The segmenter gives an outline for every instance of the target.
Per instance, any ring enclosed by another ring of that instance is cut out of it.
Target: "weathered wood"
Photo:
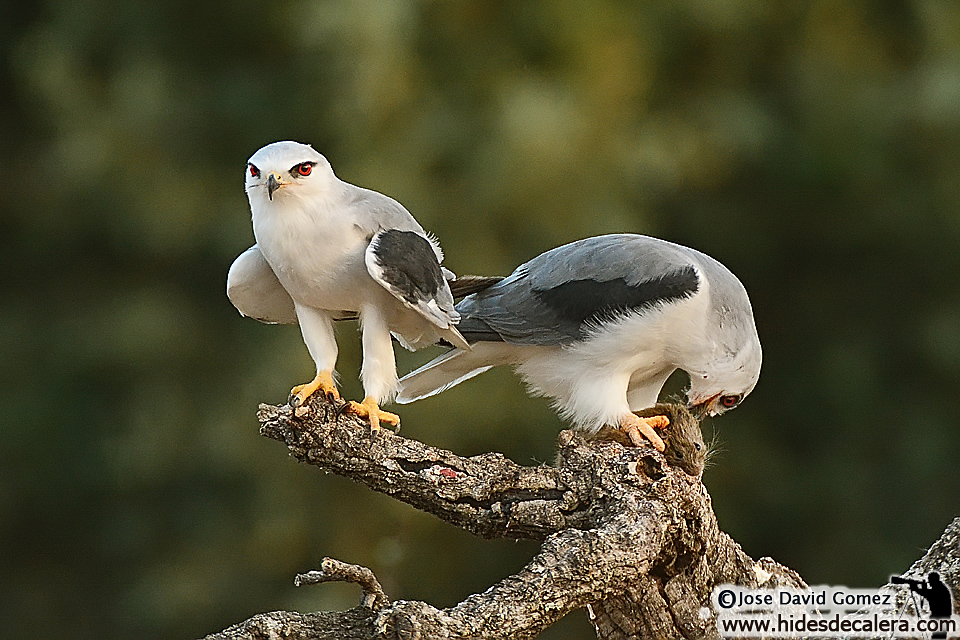
[[[766,557],[756,562],[718,528],[709,495],[700,480],[703,460],[694,453],[700,427],[682,407],[658,406],[671,420],[665,454],[609,441],[588,441],[569,431],[562,432],[555,466],[523,467],[496,453],[466,458],[386,431],[371,432],[369,426],[319,399],[302,408],[260,406],[261,434],[285,443],[291,455],[308,464],[355,480],[482,537],[542,540],[540,551],[521,571],[445,610],[421,602],[389,601],[370,570],[326,560],[315,582],[342,579],[363,585],[362,605],[349,611],[308,613],[280,612],[261,614],[207,639],[272,638],[412,639],[417,638],[531,638],[573,609],[587,607],[599,638],[717,638],[716,622],[708,602],[713,587],[724,582],[753,587],[806,586],[798,574]]]

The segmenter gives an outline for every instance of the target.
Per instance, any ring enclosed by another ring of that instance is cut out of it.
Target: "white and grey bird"
[[[678,368],[689,373],[688,405],[712,416],[737,406],[754,388],[761,368],[761,349],[747,292],[739,280],[718,261],[696,250],[651,237],[629,234],[616,234],[585,239],[550,250],[524,264],[499,283],[463,299],[456,307],[462,318],[458,329],[473,347],[470,351],[451,350],[401,379],[397,402],[405,403],[431,396],[498,365],[513,365],[533,393],[551,398],[562,415],[584,431],[595,432],[605,425],[623,428],[638,445],[642,434],[662,451],[664,443],[652,429],[668,424],[664,417],[638,418],[633,412],[653,406],[666,380]]]
[[[227,280],[227,296],[242,314],[269,323],[298,323],[306,346],[316,365],[316,378],[292,389],[290,403],[297,407],[318,389],[332,400],[340,398],[333,378],[338,352],[333,323],[337,319],[358,317],[361,324],[363,357],[361,373],[365,397],[362,402],[350,402],[347,409],[369,420],[376,429],[381,421],[397,425],[400,418],[379,408],[396,393],[397,377],[391,334],[411,350],[443,340],[464,350],[470,347],[456,329],[459,316],[447,281],[454,275],[440,266],[443,257],[439,246],[401,204],[385,195],[344,182],[335,175],[327,159],[308,145],[287,141],[269,144],[256,152],[247,162],[245,188],[250,204],[256,244],[238,257],[230,268]]]

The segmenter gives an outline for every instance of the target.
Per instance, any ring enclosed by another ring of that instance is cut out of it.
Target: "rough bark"
[[[363,587],[361,605],[346,612],[267,612],[206,638],[210,640],[277,638],[409,639],[420,638],[531,638],[573,609],[586,607],[601,639],[652,638],[718,638],[709,595],[716,584],[731,583],[753,587],[806,586],[797,573],[767,557],[755,562],[718,527],[709,496],[698,475],[703,468],[677,459],[676,450],[690,433],[668,432],[666,456],[650,447],[635,448],[608,441],[588,442],[571,432],[562,432],[555,466],[522,467],[496,453],[465,458],[383,430],[372,433],[369,426],[319,399],[299,409],[260,405],[261,434],[283,442],[298,461],[353,479],[484,538],[524,538],[543,541],[539,553],[519,572],[445,610],[422,602],[389,600],[370,570],[325,558],[320,571],[298,576],[298,583],[349,580]],[[928,563],[939,568],[951,586],[957,577],[957,532]],[[680,407],[660,406],[676,425],[690,424],[691,418]],[[947,560],[956,568],[943,572]]]

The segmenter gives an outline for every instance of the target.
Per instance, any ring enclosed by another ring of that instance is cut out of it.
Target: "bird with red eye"
[[[742,399],[742,395],[725,395],[720,398],[720,403],[724,408],[729,409],[736,407]]]
[[[315,163],[309,162],[305,162],[295,166],[291,171],[295,178],[297,175],[305,177],[310,175],[312,171],[313,167]]]
[[[436,243],[401,204],[385,195],[338,179],[325,157],[309,146],[289,140],[265,145],[246,161],[260,170],[260,178],[246,175],[245,190],[249,201],[253,231],[257,242],[234,262],[228,275],[227,295],[241,313],[267,323],[298,324],[307,349],[317,366],[315,379],[291,389],[290,406],[298,409],[316,393],[342,410],[367,420],[375,431],[382,424],[399,425],[399,416],[379,408],[396,395],[397,377],[392,335],[408,348],[431,346],[441,340],[465,351],[472,348],[455,328],[460,319],[448,282],[454,276],[440,266],[441,253]],[[343,406],[333,377],[338,351],[333,320],[347,317],[359,318],[364,358],[360,369],[365,399]]]
[[[256,166],[252,164],[248,164],[248,170],[251,177],[256,178],[260,176],[261,172]]]

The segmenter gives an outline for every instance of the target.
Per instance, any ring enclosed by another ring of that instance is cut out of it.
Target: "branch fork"
[[[561,431],[556,466],[523,467],[497,453],[463,457],[368,425],[317,397],[303,407],[260,405],[261,435],[280,441],[297,460],[360,482],[483,538],[533,539],[541,542],[539,553],[519,572],[452,607],[442,610],[420,601],[391,601],[370,569],[324,557],[320,569],[297,576],[296,585],[341,581],[357,583],[363,591],[360,606],[345,612],[277,612],[261,614],[212,636],[208,640],[271,638],[311,639],[532,638],[573,609],[586,608],[601,640],[660,638],[719,638],[709,598],[714,586],[729,583],[750,587],[806,586],[799,574],[767,557],[755,561],[718,527],[709,495],[699,477],[702,466],[690,461],[691,448],[671,448],[699,435],[699,428],[682,406],[657,405],[670,421],[665,454],[650,447],[628,447],[609,441],[589,442],[571,431]]]
[[[390,601],[372,570],[363,566],[345,563],[329,557],[321,559],[320,569],[295,576],[294,583],[296,587],[332,582],[349,582],[359,585],[362,589],[362,596],[360,606],[375,611],[379,611],[389,605]]]

